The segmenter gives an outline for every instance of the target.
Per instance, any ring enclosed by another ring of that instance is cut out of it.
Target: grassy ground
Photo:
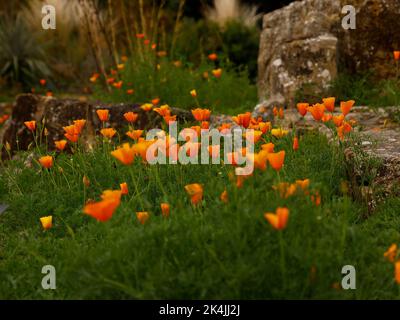
[[[1,202],[9,204],[9,209],[0,216],[0,298],[65,298],[69,299],[92,298],[244,298],[322,298],[355,299],[400,298],[399,289],[393,278],[393,265],[384,259],[383,254],[391,243],[399,240],[400,220],[399,215],[400,199],[387,199],[369,219],[363,219],[366,208],[349,197],[341,182],[347,180],[340,150],[328,144],[325,137],[310,132],[300,140],[300,148],[296,153],[291,149],[292,137],[288,136],[278,140],[269,136],[276,145],[275,150],[287,150],[284,169],[278,174],[270,168],[265,171],[257,171],[238,189],[228,176],[233,167],[221,165],[169,165],[149,166],[137,161],[131,166],[123,166],[110,156],[106,149],[98,148],[89,154],[58,155],[49,174],[34,161],[30,167],[24,163],[27,154],[20,154],[20,161],[6,162],[1,172],[0,188]],[[81,212],[86,199],[98,199],[103,189],[119,189],[119,184],[126,181],[131,191],[123,199],[113,218],[104,224],[99,222]],[[279,182],[305,178],[311,179],[310,190],[318,190],[322,197],[322,204],[317,206],[304,194],[298,193],[286,199],[281,198],[271,186]],[[276,232],[263,217],[264,212],[273,211],[279,206],[286,206],[291,212],[286,230]],[[342,278],[341,268],[349,264],[355,266],[357,273],[357,290],[339,289]],[[41,268],[47,264],[54,265],[57,271],[57,290],[43,290]],[[193,207],[183,187],[191,183],[201,183],[204,187],[204,200],[200,206]],[[39,217],[53,215],[53,228],[45,231],[41,228]],[[150,219],[143,225],[136,220],[135,211],[150,211]],[[167,218],[161,216],[159,206],[162,201],[171,204],[171,216]],[[226,204],[218,199],[226,187],[230,201]],[[82,179],[85,174],[92,183],[85,193]],[[134,187],[136,183],[139,187],[137,193]]]

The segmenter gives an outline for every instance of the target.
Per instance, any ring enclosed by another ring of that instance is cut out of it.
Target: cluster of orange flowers
[[[393,243],[384,254],[384,257],[390,262],[394,264],[394,278],[397,284],[400,284],[400,259],[396,258],[398,257],[398,245]]]
[[[345,117],[349,113],[355,102],[354,100],[344,101],[340,101],[340,106],[341,114],[333,114],[335,109],[335,97],[330,97],[323,99],[323,103],[317,103],[311,106],[307,103],[298,103],[297,108],[300,115],[304,117],[308,112],[311,114],[315,121],[321,121],[325,123],[332,122],[336,127],[337,133],[340,139],[343,140],[345,135],[352,130],[353,121],[346,121]]]

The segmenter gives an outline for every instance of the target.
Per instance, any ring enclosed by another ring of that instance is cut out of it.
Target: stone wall
[[[260,39],[260,49],[258,61],[259,69],[259,101],[265,101],[264,106],[270,106],[274,104],[293,106],[296,92],[306,86],[312,86],[316,96],[324,91],[339,71],[352,73],[361,71],[372,70],[375,78],[384,79],[394,75],[394,63],[392,55],[393,50],[400,49],[400,37],[398,36],[400,28],[400,0],[305,0],[293,3],[283,8],[265,15],[263,19],[263,29]],[[355,30],[344,30],[341,25],[344,16],[341,12],[343,5],[354,5],[357,13],[356,18],[357,24]]]

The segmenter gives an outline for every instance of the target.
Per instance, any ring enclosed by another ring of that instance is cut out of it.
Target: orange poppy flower
[[[212,74],[217,78],[220,78],[222,74],[222,69],[220,68],[218,69],[212,70]]]
[[[273,153],[274,151],[274,146],[276,146],[272,143],[269,143],[261,145],[262,150],[264,150],[268,152],[269,153]]]
[[[210,125],[211,124],[207,121],[202,121],[201,124],[201,129],[205,129],[205,130],[209,129]]]
[[[398,248],[397,244],[392,244],[384,254],[384,257],[389,260],[389,261],[393,263],[395,261],[397,253]]]
[[[278,207],[275,213],[265,213],[264,216],[267,221],[271,224],[273,228],[277,230],[281,230],[285,229],[288,221],[289,213],[289,209],[285,208]]]
[[[394,275],[396,283],[399,284],[400,284],[400,260],[396,262],[395,265],[395,275]]]
[[[169,217],[170,213],[170,205],[167,203],[161,203],[160,207],[161,207],[162,216],[165,217]]]
[[[143,132],[143,130],[131,130],[127,132],[126,131],[126,135],[129,137],[134,140],[138,140],[141,136]]]
[[[121,195],[125,195],[129,193],[128,186],[126,182],[124,182],[120,184]]]
[[[159,104],[160,100],[160,98],[155,98],[151,100],[151,103],[155,106]]]
[[[188,194],[191,198],[191,200],[192,204],[196,205],[197,204],[202,200],[203,196],[203,188],[201,184],[196,183],[194,184],[190,184],[185,186],[185,189]]]
[[[101,121],[103,122],[108,121],[109,117],[109,110],[105,109],[98,109],[96,112],[100,120]]]
[[[63,135],[70,141],[73,142],[77,142],[79,138],[80,130],[81,130],[80,127],[75,124],[73,125],[71,125],[63,127],[64,131],[67,132]]]
[[[395,51],[393,52],[394,58],[396,61],[400,60],[400,51]]]
[[[134,93],[134,89],[127,89],[126,92],[128,95],[132,95]]]
[[[53,95],[53,93],[51,91],[47,91],[46,94],[47,97],[52,97]]]
[[[313,118],[317,121],[320,121],[322,118],[324,114],[325,110],[325,106],[326,105],[317,103],[318,104],[313,105],[313,106],[308,108],[308,111],[312,114]]]
[[[136,122],[137,118],[138,118],[138,114],[133,112],[126,112],[125,114],[124,112],[124,117],[128,122],[132,123]]]
[[[147,212],[136,212],[136,216],[140,223],[143,225],[146,223],[149,218],[149,213]]]
[[[311,201],[317,206],[319,206],[321,203],[321,197],[318,191],[313,195],[311,195]]]
[[[190,91],[190,95],[195,98],[196,96],[197,98],[197,91],[194,89]]]
[[[328,97],[330,98],[326,98],[322,99],[326,109],[330,112],[333,112],[335,107],[335,97]]]
[[[284,117],[284,112],[282,107],[278,109],[279,108],[275,107],[273,109],[273,113],[274,117],[280,117],[278,118],[283,119]]]
[[[297,109],[300,114],[300,115],[304,117],[307,113],[308,112],[309,104],[307,103],[297,103]]]
[[[218,59],[218,55],[216,53],[212,53],[208,55],[208,59],[212,61],[216,61]]]
[[[162,106],[158,108],[156,108],[152,109],[160,115],[160,116],[164,117],[168,115],[170,115],[170,107],[167,105],[162,105]]]
[[[144,104],[141,106],[141,109],[147,112],[148,111],[152,110],[153,106],[152,104],[148,103]]]
[[[268,151],[264,150],[262,150],[257,153],[253,155],[248,155],[248,157],[253,158],[254,167],[259,169],[263,171],[266,170],[267,163],[268,157]]]
[[[228,194],[226,189],[225,189],[220,196],[220,200],[225,203],[228,203]]]
[[[40,220],[42,226],[44,230],[47,230],[51,228],[52,226],[52,216],[44,216],[46,217],[41,217]]]
[[[120,190],[106,190],[101,194],[102,201],[86,204],[83,210],[85,214],[87,214],[99,221],[104,222],[110,219],[113,215],[115,211],[120,204],[121,192]]]
[[[110,77],[112,78],[107,78],[106,81],[109,85],[110,84],[114,83],[115,79],[115,78]]]
[[[308,187],[310,183],[310,180],[309,179],[306,179],[302,180],[296,180],[296,182],[295,182],[297,186],[301,188],[303,191],[307,190]]]
[[[344,119],[344,115],[342,113],[341,115],[335,116],[334,115],[332,119],[336,127],[340,127],[342,124]]]
[[[211,110],[207,109],[196,108],[196,109],[191,110],[191,112],[196,121],[205,121],[209,120],[211,112]]]
[[[260,122],[258,125],[260,131],[265,134],[267,131],[271,130],[271,122]]]
[[[132,147],[133,151],[134,149],[135,154],[140,155],[143,161],[147,161],[147,150],[150,146],[150,145],[154,143],[154,141],[150,141],[146,140],[142,139],[144,140],[139,140],[138,143],[134,144]]]
[[[124,143],[122,146],[115,150],[111,152],[112,156],[119,160],[119,161],[125,165],[130,165],[134,160],[135,154],[135,150],[133,146],[132,147],[128,144],[130,143]]]
[[[344,102],[343,100],[340,104],[340,108],[342,112],[343,115],[345,116],[349,113],[355,102],[354,100],[351,100],[347,101]]]
[[[54,142],[57,149],[61,151],[63,151],[65,149],[67,142],[67,140],[59,140]]]
[[[291,184],[287,182],[282,182],[275,185],[271,187],[274,189],[274,190],[279,192],[280,197],[285,199],[291,196],[295,193],[297,189],[297,185],[295,184]]]
[[[245,127],[243,128],[248,128],[251,120],[251,113],[249,112],[247,112],[243,114],[239,114],[236,116],[232,117],[232,120],[237,124],[240,126]]]
[[[268,153],[268,155],[267,157],[270,164],[273,169],[277,171],[281,170],[282,167],[284,162],[285,156],[285,152],[283,149],[282,151],[275,153]]]
[[[75,133],[80,134],[84,126],[85,126],[86,120],[82,119],[77,119],[79,120],[74,120],[73,122],[75,127],[75,131],[73,132],[77,132]]]
[[[43,157],[39,158],[39,161],[42,166],[47,169],[51,168],[53,165],[53,157],[51,156],[42,156]]]
[[[221,133],[225,133],[229,132],[232,125],[231,123],[222,123],[218,128],[218,129]]]
[[[40,79],[39,83],[40,81],[40,85],[45,86],[46,84],[46,80],[44,79]]]
[[[36,121],[32,120],[33,121],[25,121],[24,124],[30,131],[35,131],[36,127]]]
[[[113,139],[111,138],[116,134],[116,130],[112,128],[104,128],[100,130],[100,132],[103,136],[104,137],[109,139]]]
[[[123,84],[123,81],[120,81],[113,83],[113,86],[118,89],[122,89],[121,88]]]
[[[294,151],[297,151],[299,148],[299,141],[298,137],[294,137],[293,142],[293,146],[292,146]]]
[[[333,115],[331,114],[324,114],[321,120],[325,123],[330,121],[333,117]]]
[[[167,115],[163,117],[164,121],[168,124],[172,122],[175,122],[176,120],[177,115]]]
[[[340,139],[343,140],[345,134],[350,132],[352,128],[350,124],[351,123],[346,122],[342,122],[344,123],[339,127],[337,127],[337,132]]]

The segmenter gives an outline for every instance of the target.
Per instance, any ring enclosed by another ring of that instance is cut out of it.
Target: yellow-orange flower
[[[129,193],[128,186],[126,182],[124,182],[120,184],[120,188],[122,196],[123,195],[125,195]]]
[[[295,182],[297,186],[301,188],[303,191],[307,190],[308,187],[310,183],[310,180],[309,179],[306,179],[302,180],[296,180],[296,182]]]
[[[333,115],[331,114],[324,114],[321,120],[325,123],[330,121],[333,117]]]
[[[284,162],[285,156],[285,152],[283,149],[282,151],[275,153],[268,153],[267,157],[270,164],[273,169],[277,171],[281,170],[282,167]]]
[[[165,115],[163,118],[166,123],[168,124],[172,122],[175,122],[176,120],[177,115]]]
[[[342,101],[340,104],[340,108],[342,112],[343,115],[345,116],[349,113],[355,102],[354,100],[351,100],[347,101]]]
[[[103,222],[109,220],[113,215],[115,211],[120,204],[121,192],[120,190],[106,190],[101,194],[102,201],[86,204],[83,210],[85,214],[87,214],[91,216],[97,220]]]
[[[40,79],[40,81],[39,81],[42,86],[45,86],[46,82],[46,80],[44,79]]]
[[[398,245],[393,243],[384,254],[384,257],[389,260],[389,261],[393,263],[395,261],[398,249]]]
[[[193,97],[197,97],[197,91],[194,89],[190,91],[190,95]]]
[[[126,92],[128,95],[132,95],[134,93],[134,89],[127,89]]]
[[[281,138],[288,134],[290,132],[287,130],[285,130],[281,128],[274,128],[276,129],[272,129],[271,132],[272,135],[277,138]]]
[[[52,226],[52,216],[44,216],[46,217],[41,217],[40,220],[42,226],[44,230],[47,230],[51,228]]]
[[[134,140],[138,140],[141,136],[143,132],[143,130],[131,130],[127,132],[126,131],[126,135],[129,137]]]
[[[205,109],[198,108],[191,110],[191,112],[196,121],[205,121],[209,120],[211,112],[209,109]]]
[[[340,127],[342,124],[344,120],[344,116],[342,113],[341,115],[335,116],[334,115],[332,119],[336,127]]]
[[[249,112],[247,112],[243,114],[239,114],[236,116],[232,117],[232,119],[236,124],[245,128],[248,128],[250,124],[251,118],[251,113]]]
[[[300,115],[304,117],[307,113],[308,112],[309,104],[307,103],[297,103],[297,109],[300,114]]]
[[[293,146],[292,146],[294,151],[297,151],[299,148],[299,141],[298,137],[294,137],[293,142]]]
[[[167,105],[163,105],[158,108],[156,108],[152,109],[160,115],[160,116],[164,117],[168,115],[170,115],[170,107]]]
[[[126,112],[125,114],[124,112],[124,117],[128,122],[132,123],[136,122],[137,118],[138,118],[138,114],[133,112]]]
[[[82,119],[77,119],[79,120],[75,120],[73,121],[75,128],[75,132],[78,134],[80,134],[84,126],[85,126],[86,120]]]
[[[216,53],[212,53],[208,55],[208,59],[212,61],[214,61],[218,59],[218,55]]]
[[[192,204],[196,205],[197,204],[202,200],[203,196],[203,188],[201,184],[196,183],[194,184],[190,184],[185,186],[185,189],[188,194],[191,198],[191,200]]]
[[[274,152],[274,147],[276,146],[272,143],[269,143],[261,145],[262,150],[264,150],[268,152],[269,153],[270,153]]]
[[[276,185],[272,186],[273,189],[279,192],[280,197],[285,199],[291,196],[295,193],[297,189],[297,185],[295,184],[291,184],[287,182],[281,182]]]
[[[218,69],[212,70],[212,74],[217,78],[220,78],[222,74],[222,69],[220,68]]]
[[[154,141],[152,140],[146,140],[142,139],[144,140],[139,140],[138,143],[137,143],[132,146],[132,148],[136,154],[140,155],[143,161],[147,161],[147,150],[150,146],[150,145],[154,143]]]
[[[100,130],[100,133],[106,138],[110,139],[116,134],[116,130],[112,128],[104,128]]]
[[[400,51],[395,51],[393,52],[394,58],[396,61],[400,60]]]
[[[130,143],[124,143],[122,146],[115,150],[111,152],[112,156],[113,156],[125,165],[130,165],[134,160],[135,154],[135,150],[133,146],[132,147],[128,144]]]
[[[30,131],[35,131],[36,127],[36,121],[32,120],[33,121],[25,121],[24,124]]]
[[[221,193],[220,198],[220,200],[224,202],[224,203],[228,203],[228,194],[226,189]]]
[[[160,98],[155,98],[151,100],[151,103],[155,106],[159,104],[160,100]]]
[[[40,158],[39,157],[39,161],[42,166],[47,169],[51,168],[53,165],[53,157],[51,156],[44,156]]]
[[[149,213],[147,212],[136,212],[136,216],[140,223],[143,225],[146,223],[149,218]]]
[[[103,122],[108,121],[109,117],[109,110],[107,109],[98,109],[96,112],[100,120],[101,121]]]
[[[335,97],[328,97],[330,98],[326,98],[322,99],[326,109],[330,112],[333,112],[335,107]]]
[[[285,229],[288,221],[289,213],[289,209],[285,208],[278,207],[275,213],[271,213],[269,212],[264,214],[265,219],[271,224],[273,228],[277,230],[281,230]]]
[[[325,106],[326,105],[317,103],[318,104],[313,105],[312,107],[308,107],[308,110],[316,121],[320,121],[324,115],[325,110]]]
[[[400,260],[396,262],[395,265],[395,275],[394,275],[396,283],[399,284],[400,284]]]
[[[57,149],[61,151],[65,149],[67,142],[67,140],[57,140],[59,141],[55,141],[55,145]]]
[[[152,110],[153,106],[151,103],[145,103],[147,104],[143,104],[141,107],[141,109],[147,112],[148,111]]]
[[[160,207],[161,207],[162,216],[167,217],[169,217],[170,213],[170,205],[167,203],[161,203]]]

